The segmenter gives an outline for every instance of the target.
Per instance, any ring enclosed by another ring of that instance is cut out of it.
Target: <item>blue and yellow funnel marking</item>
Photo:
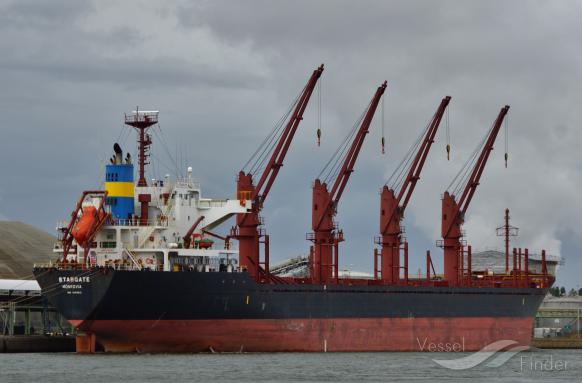
[[[107,203],[111,208],[112,217],[119,219],[129,219],[134,213],[134,189],[133,168],[133,164],[121,164],[117,165],[106,165],[106,175],[105,190],[108,192]]]
[[[134,195],[134,186],[133,182],[105,182],[105,189],[108,193],[108,197],[128,197],[133,199]]]

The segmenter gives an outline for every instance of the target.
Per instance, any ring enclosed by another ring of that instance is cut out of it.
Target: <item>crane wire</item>
[[[272,151],[276,142],[278,141],[282,134],[282,125],[277,125],[277,129],[271,132],[263,142],[260,147],[255,154],[254,160],[247,172],[251,174],[256,174],[264,168],[266,159]],[[244,165],[243,170],[247,168],[248,164]]]
[[[381,153],[385,155],[385,101],[384,103],[385,98],[383,97],[382,96],[381,105]]]
[[[450,121],[449,112],[450,108],[447,108],[445,112],[446,113],[445,117],[446,121],[446,144],[447,160],[450,160],[451,145],[450,144]]]
[[[261,170],[265,168],[266,159],[270,157],[276,145],[280,140],[284,131],[283,127],[288,114],[282,116],[277,125],[275,129],[268,135],[268,139],[264,141],[264,145],[262,149],[255,159],[248,173],[254,174],[258,174],[259,170]]]
[[[422,137],[421,135],[411,147],[405,158],[406,159],[391,187],[393,190],[397,190],[401,188],[405,181],[410,168],[411,168],[414,160],[415,154],[418,150],[422,142]]]
[[[427,122],[425,129],[421,132],[417,138],[410,147],[407,152],[405,156],[401,161],[397,167],[389,178],[385,185],[389,186],[393,190],[398,190],[402,185],[405,180],[405,175],[407,174],[413,160],[414,156],[422,142],[423,138],[430,127],[430,126],[436,115],[436,114]]]
[[[350,145],[354,140],[359,130],[361,124],[372,104],[373,100],[372,99],[368,105],[356,121],[350,131],[331,158],[322,170],[317,178],[320,179],[325,172],[326,174],[323,181],[327,184],[331,183],[331,181],[337,179],[349,152]]]
[[[326,183],[334,179],[338,176],[344,161],[348,153],[348,148],[350,143],[357,133],[358,129],[370,106],[367,107],[356,121],[349,132],[340,144],[330,159],[326,164],[319,174],[317,178],[321,180],[323,175],[323,181]]]
[[[450,144],[451,142],[451,134],[449,124],[449,108],[447,108],[445,118],[446,116],[446,130],[447,140],[447,144]]]
[[[466,188],[466,185],[470,176],[470,173],[477,159],[478,154],[481,146],[479,145],[473,152],[469,158],[462,167],[446,189],[451,194],[455,196],[459,194],[463,190]]]
[[[264,168],[264,164],[267,158],[270,157],[275,147],[284,131],[285,121],[287,121],[289,116],[298,103],[302,93],[305,91],[305,86],[294,100],[288,109],[277,122],[274,127],[261,143],[243,167],[243,171],[252,174],[257,174],[257,170]]]
[[[323,88],[322,90],[323,84],[322,86],[323,79],[320,79],[317,84],[318,100],[318,111],[317,109],[318,117],[318,123],[316,135],[317,135],[317,140],[318,146],[320,145],[321,131],[322,133],[321,127],[322,129],[322,98]]]
[[[414,155],[418,150],[422,142],[422,138],[426,131],[426,130],[419,135],[417,139],[410,148],[408,152],[405,157],[405,160],[396,178],[393,182],[392,187],[394,190],[399,189],[404,182],[407,174],[412,164],[414,157]]]
[[[509,121],[509,117],[510,116],[506,115],[504,123],[505,123],[505,167],[507,168],[508,159],[509,145],[508,127]]]
[[[477,146],[469,158],[454,178],[449,185],[446,190],[450,191],[452,187],[452,195],[458,195],[458,193],[465,189],[467,183],[472,169],[477,160],[478,156],[486,142],[489,135],[494,126],[495,122],[494,122],[489,129]]]

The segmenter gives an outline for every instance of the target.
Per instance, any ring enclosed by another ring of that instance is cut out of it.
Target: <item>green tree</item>
[[[581,287],[578,291],[578,295],[581,296],[582,296],[582,289]]]
[[[568,293],[568,296],[572,297],[577,296],[577,291],[574,289],[572,287]]]
[[[563,285],[560,289],[560,296],[565,296],[566,292],[565,286],[564,288]]]

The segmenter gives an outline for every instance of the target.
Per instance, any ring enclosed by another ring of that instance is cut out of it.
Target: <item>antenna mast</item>
[[[137,109],[130,114],[125,114],[125,124],[134,128],[138,131],[138,147],[139,177],[137,186],[143,187],[148,186],[145,177],[145,165],[148,164],[147,159],[149,156],[149,147],[152,143],[151,136],[146,132],[150,127],[158,123],[158,111],[139,111],[138,107],[135,108]]]
[[[510,241],[510,237],[514,237],[518,236],[518,228],[510,225],[510,221],[509,210],[507,207],[505,210],[505,223],[503,226],[496,228],[497,236],[501,236],[505,237],[505,258],[506,262],[505,268],[505,272],[509,274],[509,255]]]
[[[149,148],[152,143],[151,135],[146,132],[150,127],[158,123],[158,111],[139,111],[138,107],[135,108],[137,109],[130,114],[125,116],[125,124],[134,128],[138,131],[138,152],[139,172],[138,187],[147,187],[147,183],[145,177],[145,165],[148,164],[147,159],[150,155]],[[138,194],[138,200],[141,206],[140,213],[140,225],[147,225],[149,216],[149,202],[151,202],[151,194],[147,193]]]

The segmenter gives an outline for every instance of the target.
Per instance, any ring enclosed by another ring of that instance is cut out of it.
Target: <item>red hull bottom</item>
[[[512,340],[523,346],[530,345],[533,318],[470,317],[472,318],[389,318],[339,319],[217,320],[125,320],[71,321],[73,325],[88,333],[96,335],[97,340],[107,352],[287,352],[407,351],[476,351],[498,340]]]

